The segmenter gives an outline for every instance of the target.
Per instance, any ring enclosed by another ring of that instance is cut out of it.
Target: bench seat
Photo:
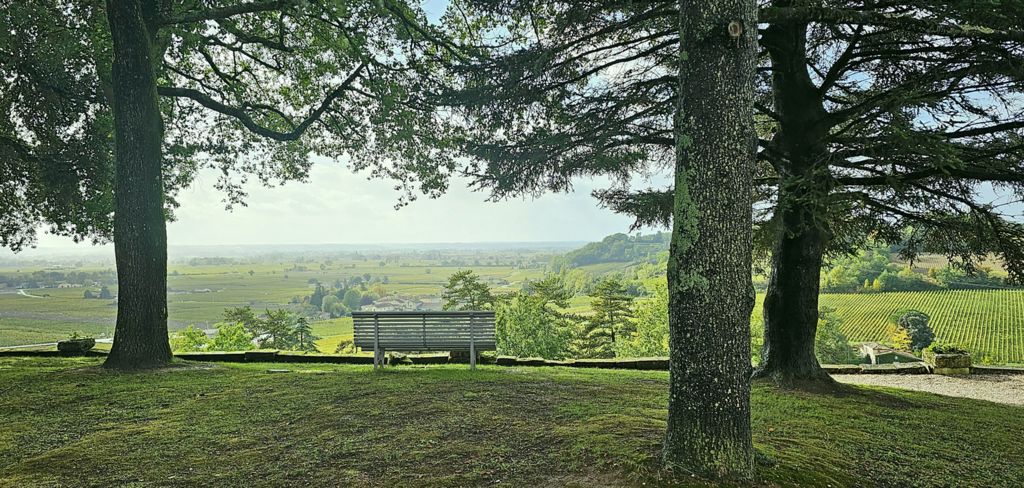
[[[374,349],[375,367],[383,365],[384,352],[388,350],[405,352],[418,351],[441,351],[470,352],[470,367],[475,367],[477,351],[496,350],[495,329],[495,315],[493,311],[435,311],[383,312],[371,311],[367,312],[353,312],[354,336],[355,346],[368,350]]]

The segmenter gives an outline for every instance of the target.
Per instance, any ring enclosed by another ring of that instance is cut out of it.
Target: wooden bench
[[[493,311],[414,311],[410,312],[353,312],[354,334],[354,345],[365,350],[374,349],[374,368],[384,367],[384,354],[387,350],[408,352],[417,351],[439,351],[468,352],[470,357],[470,367],[475,368],[478,351],[496,350],[495,331],[495,315]]]

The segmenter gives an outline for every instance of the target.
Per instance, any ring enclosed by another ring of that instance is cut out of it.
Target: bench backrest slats
[[[419,312],[353,312],[354,340],[356,346],[365,349],[373,349],[376,340],[380,349],[398,351],[469,351],[471,344],[475,350],[495,350],[495,315],[493,311],[456,312],[438,311],[421,311]]]

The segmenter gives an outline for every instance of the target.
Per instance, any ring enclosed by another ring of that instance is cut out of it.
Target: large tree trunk
[[[751,201],[755,146],[752,114],[757,31],[756,6],[753,0],[680,1],[681,56],[675,191],[674,225],[669,264],[670,382],[668,422],[663,454],[666,468],[712,478],[747,478],[752,472],[752,445],[750,423],[750,392],[749,319],[755,299],[751,280]]]
[[[823,198],[831,189],[827,166],[827,148],[824,142],[828,129],[822,96],[807,71],[806,23],[772,24],[764,33],[762,41],[772,61],[772,80],[775,110],[779,117],[779,129],[773,140],[774,147],[785,155],[784,161],[776,166],[780,179],[775,219],[779,230],[772,258],[772,271],[764,306],[764,342],[760,364],[753,376],[768,378],[784,386],[812,386],[833,383],[831,377],[821,369],[814,352],[818,313],[819,278],[824,247],[829,238],[826,203]],[[781,7],[791,6],[792,0],[777,0],[773,5]]]
[[[763,306],[764,328],[764,343],[761,354],[761,362],[754,374],[755,378],[767,378],[781,385],[789,387],[813,386],[817,384],[830,384],[834,381],[820,366],[815,355],[815,340],[818,316],[819,282],[824,243],[823,231],[813,224],[810,209],[788,207],[780,210],[780,234],[772,256],[772,272]]]
[[[163,204],[162,161],[162,120],[158,104],[153,53],[156,11],[155,3],[142,0],[107,0],[107,13],[113,44],[112,74],[116,161],[114,238],[118,280],[118,310],[113,347],[104,366],[118,368],[144,368],[167,364],[172,357],[168,341],[166,289],[166,229]]]

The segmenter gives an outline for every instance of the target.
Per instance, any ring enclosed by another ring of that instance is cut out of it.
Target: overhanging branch
[[[300,0],[272,0],[270,1],[262,1],[242,3],[226,7],[206,9],[182,13],[178,15],[165,17],[159,20],[159,25],[168,25],[183,24],[224,19],[239,15],[250,13],[255,13],[280,10],[298,4]]]
[[[210,109],[238,120],[246,128],[256,134],[279,141],[291,141],[299,139],[308,128],[314,123],[329,109],[330,105],[348,89],[366,66],[366,62],[358,66],[341,84],[330,92],[316,109],[311,112],[303,121],[297,124],[290,121],[287,122],[295,128],[288,132],[282,132],[265,127],[256,122],[245,110],[219,102],[201,91],[189,88],[158,86],[158,93],[163,96],[182,98],[188,98]]]
[[[872,11],[851,10],[822,7],[772,7],[759,10],[759,23],[784,23],[809,22],[887,27],[903,29],[924,34],[950,38],[964,38],[981,39],[1000,42],[1015,42],[1024,43],[1024,31],[992,29],[980,26],[953,24],[935,20],[911,17],[906,15]]]

